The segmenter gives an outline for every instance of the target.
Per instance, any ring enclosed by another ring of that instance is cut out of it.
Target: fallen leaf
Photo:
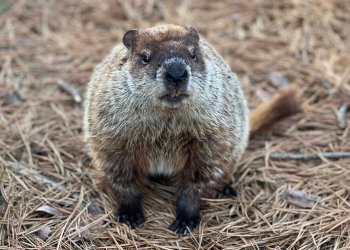
[[[349,107],[349,104],[345,103],[346,104],[342,104],[339,108],[337,114],[338,126],[343,129],[346,127],[346,113]]]
[[[48,238],[52,231],[50,227],[48,226],[44,226],[43,228],[38,231],[38,235],[42,240],[46,240]]]
[[[72,240],[76,242],[84,239],[87,240],[91,240],[93,235],[94,234],[100,232],[102,228],[104,222],[107,215],[104,215],[99,217],[95,216],[94,215],[93,221],[89,223],[83,222],[82,222],[78,225],[70,227],[67,231],[68,232],[70,237],[72,237]]]
[[[62,216],[63,214],[63,212],[56,208],[52,207],[48,205],[45,205],[41,206],[34,211],[44,212],[51,215],[58,216]]]
[[[272,97],[269,93],[264,90],[260,88],[257,88],[256,91],[256,95],[263,101],[268,101],[272,99]]]
[[[83,100],[82,99],[80,95],[79,92],[74,86],[67,82],[61,79],[58,82],[59,87],[64,91],[73,97],[74,101],[78,103],[79,103]]]
[[[289,83],[288,79],[280,72],[274,71],[270,74],[270,82],[275,86],[280,89],[286,87]]]
[[[18,91],[13,91],[9,98],[11,104],[15,105],[19,105],[23,103],[24,101],[22,97],[21,96]]]

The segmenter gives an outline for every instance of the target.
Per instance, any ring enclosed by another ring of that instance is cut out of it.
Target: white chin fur
[[[189,97],[187,98],[177,102],[169,102],[165,100],[159,100],[161,107],[169,109],[176,109],[180,108],[184,106],[188,103],[189,100],[188,99],[192,97]]]

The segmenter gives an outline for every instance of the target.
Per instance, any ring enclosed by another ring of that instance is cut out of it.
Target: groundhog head
[[[191,99],[195,98],[196,88],[203,88],[203,86],[199,86],[203,81],[203,75],[205,75],[205,65],[199,43],[199,37],[198,33],[194,28],[174,25],[164,25],[142,30],[130,30],[126,32],[123,38],[123,42],[129,53],[128,57],[130,68],[130,74],[133,79],[133,84],[139,84],[133,87],[139,95],[141,93],[143,98],[147,98],[157,106],[168,108],[178,108],[189,102]]]

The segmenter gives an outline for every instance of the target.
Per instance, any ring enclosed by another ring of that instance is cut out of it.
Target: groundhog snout
[[[167,66],[164,76],[165,80],[166,89],[170,92],[168,93],[179,92],[180,95],[182,91],[183,92],[187,90],[188,80],[189,74],[187,70],[185,65],[181,63],[173,62]]]

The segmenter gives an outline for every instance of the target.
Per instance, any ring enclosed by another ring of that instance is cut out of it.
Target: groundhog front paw
[[[123,223],[127,224],[130,228],[134,229],[140,225],[145,221],[145,219],[143,214],[141,205],[129,204],[127,205],[122,205],[116,210],[115,214],[115,218],[117,222]]]
[[[216,199],[220,199],[228,197],[233,197],[237,196],[237,193],[235,189],[233,188],[228,184],[227,183],[224,187],[218,190],[215,196]]]
[[[198,214],[194,214],[188,215],[184,214],[182,215],[178,215],[175,220],[170,226],[169,229],[173,231],[178,234],[185,234],[189,232],[189,230],[191,230],[197,227],[199,224],[201,220],[201,217],[199,213]]]

